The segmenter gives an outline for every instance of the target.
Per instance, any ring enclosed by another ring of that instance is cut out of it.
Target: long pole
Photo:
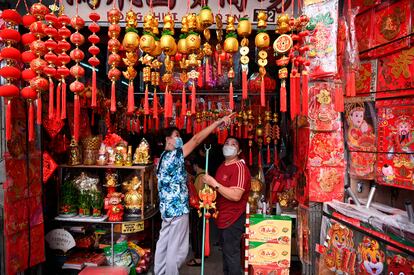
[[[203,208],[203,226],[202,243],[201,250],[202,248],[201,267],[200,274],[203,275],[204,275],[204,271],[205,253],[205,240],[206,222],[206,208]],[[206,160],[205,173],[208,174],[208,170],[209,154],[209,150],[211,149],[211,145],[207,146],[205,144],[206,156]]]

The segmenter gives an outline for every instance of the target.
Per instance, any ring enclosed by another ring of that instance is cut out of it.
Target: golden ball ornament
[[[238,51],[239,45],[238,40],[234,37],[227,37],[224,42],[224,51],[228,53],[234,53]]]
[[[194,51],[200,48],[201,44],[201,40],[199,35],[195,34],[191,34],[187,36],[186,41],[187,50],[190,51]]]
[[[246,37],[250,35],[252,30],[251,22],[247,19],[243,20],[240,20],[237,27],[237,31],[238,35],[242,37]]]
[[[174,47],[170,48],[169,51],[166,52],[167,55],[172,56],[176,54],[177,52],[177,46],[178,45],[174,44]]]
[[[150,53],[151,56],[157,56],[161,55],[162,51],[161,44],[160,46],[160,41],[155,41],[155,44],[153,49]]]
[[[212,25],[214,21],[213,15],[211,9],[208,7],[203,7],[201,11],[200,12],[199,17],[202,25],[207,28],[208,27]]]
[[[149,53],[154,49],[155,45],[155,41],[154,37],[148,34],[145,34],[141,37],[140,42],[140,47],[144,52]]]
[[[187,48],[186,39],[184,38],[180,38],[178,42],[177,47],[178,52],[182,54],[187,54],[188,50]]]
[[[170,49],[176,47],[176,43],[173,36],[164,34],[164,35],[161,36],[160,42],[160,46],[163,51],[166,52],[170,51]]]
[[[127,32],[124,37],[122,43],[123,46],[126,51],[133,51],[137,49],[140,44],[140,39],[138,34],[134,32]]]
[[[256,47],[261,48],[265,48],[269,47],[270,43],[270,38],[268,34],[264,32],[260,32],[262,33],[258,33],[255,38],[255,43]]]

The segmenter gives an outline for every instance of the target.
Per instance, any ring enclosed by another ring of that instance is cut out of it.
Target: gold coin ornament
[[[261,107],[265,107],[266,104],[265,99],[265,76],[266,72],[265,67],[267,64],[267,57],[268,55],[265,49],[269,47],[270,43],[270,36],[266,33],[267,21],[267,15],[266,11],[260,11],[258,15],[258,32],[255,38],[255,45],[259,51],[258,56],[258,60],[257,62],[260,67],[259,70],[259,75],[261,79],[260,97]]]
[[[274,51],[280,54],[284,54],[288,52],[292,47],[293,45],[293,41],[290,35],[282,34],[276,39],[273,45]]]
[[[242,99],[247,101],[248,97],[248,69],[249,57],[247,56],[249,53],[249,42],[248,37],[251,33],[252,29],[251,22],[250,22],[248,17],[245,16],[240,18],[238,24],[237,28],[237,32],[239,36],[243,37],[241,41],[241,46],[239,51],[241,56],[240,59],[241,66],[242,72]]]

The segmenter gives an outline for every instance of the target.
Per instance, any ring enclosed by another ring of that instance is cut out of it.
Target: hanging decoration
[[[21,52],[12,46],[19,42],[21,38],[20,34],[16,28],[20,23],[22,19],[19,13],[14,9],[3,10],[2,17],[6,24],[6,28],[0,31],[0,38],[6,43],[6,47],[2,49],[1,54],[2,58],[6,61],[6,65],[0,69],[0,76],[6,80],[5,84],[1,85],[0,90],[0,96],[5,97],[6,107],[6,139],[7,141],[11,140],[12,134],[11,136],[12,130],[11,126],[12,116],[11,118],[12,113],[11,98],[19,96],[19,88],[13,83],[21,78],[21,73],[18,67],[18,63],[21,59]]]
[[[212,47],[209,43],[211,36],[210,30],[208,29],[214,22],[214,18],[211,10],[209,6],[204,6],[200,12],[198,16],[201,26],[204,30],[203,29],[203,34],[206,42],[204,43],[202,52],[204,56],[204,62],[205,87],[211,87],[214,85],[213,81],[212,64],[211,57],[213,52]]]
[[[123,58],[123,63],[127,66],[126,71],[123,71],[123,75],[128,81],[127,111],[127,114],[132,115],[135,109],[134,90],[134,79],[136,78],[137,72],[134,67],[138,60],[138,56],[137,51],[139,44],[140,39],[138,35],[137,26],[138,26],[137,15],[131,8],[126,14],[126,33],[122,42],[123,47],[126,52],[126,58]]]
[[[227,18],[227,22],[226,33],[227,33],[226,38],[223,45],[223,48],[226,53],[230,55],[229,61],[229,65],[230,67],[227,75],[230,83],[229,90],[229,108],[234,111],[234,95],[233,80],[235,76],[235,73],[233,67],[233,54],[237,52],[239,47],[239,43],[238,43],[235,25],[234,26],[235,19],[233,15],[229,15]]]
[[[222,76],[222,53],[223,55],[222,49],[223,33],[223,29],[222,16],[219,10],[218,15],[217,13],[215,17],[216,31],[216,35],[217,39],[216,46],[216,54],[217,72],[217,76]]]
[[[178,52],[175,57],[179,63],[179,66],[181,70],[180,75],[180,79],[183,84],[182,93],[181,111],[180,116],[181,123],[181,128],[183,128],[187,117],[187,125],[186,127],[187,133],[191,133],[191,112],[187,108],[187,104],[186,87],[189,79],[187,73],[187,67],[186,56],[188,52],[186,41],[186,38],[188,34],[188,26],[187,17],[183,16],[181,23],[182,25],[180,37],[177,46],[177,50]]]
[[[70,18],[63,13],[64,8],[62,5],[60,8],[60,14],[58,17],[58,24],[62,26],[58,30],[58,37],[60,37],[55,53],[56,53],[58,57],[58,61],[57,76],[59,78],[60,94],[60,102],[57,102],[57,116],[60,112],[60,116],[61,120],[66,119],[66,97],[67,99],[66,93],[67,87],[65,78],[69,76],[70,72],[66,65],[71,61],[70,57],[66,52],[70,50],[71,46],[69,42],[65,40],[71,36],[71,31],[66,27],[70,25]],[[58,95],[59,98],[59,92]]]
[[[241,56],[240,59],[242,74],[242,99],[247,101],[248,97],[248,67],[249,59],[248,55],[249,51],[249,42],[248,37],[251,33],[252,29],[251,23],[248,18],[245,14],[244,17],[240,18],[238,23],[237,30],[238,35],[242,37],[240,50],[239,51]]]
[[[76,63],[70,69],[70,73],[75,79],[70,85],[70,89],[74,94],[74,124],[73,137],[77,142],[79,139],[80,117],[80,110],[81,112],[79,94],[83,92],[85,88],[83,83],[79,79],[83,77],[85,73],[84,68],[80,66],[80,62],[84,59],[85,56],[83,52],[79,47],[84,43],[84,36],[78,31],[84,27],[85,22],[77,13],[71,20],[71,26],[76,30],[70,37],[70,41],[75,47],[70,53],[70,58]]]
[[[49,119],[53,118],[55,114],[54,103],[55,105],[55,88],[53,79],[56,75],[56,71],[55,64],[57,64],[57,55],[53,52],[56,50],[57,44],[53,38],[57,36],[57,31],[55,27],[54,27],[57,23],[57,18],[53,12],[46,14],[45,19],[48,24],[44,30],[45,35],[49,38],[45,41],[45,45],[48,52],[44,55],[44,59],[47,63],[47,67],[46,65],[43,70],[44,74],[48,77],[49,85],[49,93],[48,100],[49,98],[48,107],[48,115]]]
[[[46,65],[46,61],[42,58],[46,52],[46,48],[45,43],[41,40],[44,36],[44,32],[45,26],[43,22],[47,13],[49,13],[49,9],[44,5],[40,3],[34,3],[30,9],[30,13],[35,16],[37,21],[31,24],[30,29],[31,33],[38,39],[32,42],[30,47],[32,52],[36,55],[36,59],[32,60],[30,66],[32,70],[36,73],[36,77],[33,78],[30,82],[30,87],[36,91],[38,95],[37,102],[37,110],[36,121],[38,125],[42,125],[42,93],[48,90],[49,86],[47,79],[42,76],[43,70]]]
[[[118,53],[121,45],[118,39],[120,34],[121,30],[119,23],[122,16],[121,11],[115,7],[115,0],[114,5],[112,9],[107,12],[107,18],[110,23],[108,30],[109,41],[108,42],[108,50],[110,53],[108,57],[108,64],[110,68],[108,72],[108,77],[111,82],[111,91],[110,108],[110,112],[112,113],[116,112],[116,81],[120,79],[121,73],[117,67],[121,61],[121,57]]]
[[[267,21],[267,13],[264,11],[260,11],[258,15],[258,32],[255,38],[255,45],[259,51],[258,56],[259,73],[260,78],[261,78],[260,101],[262,107],[265,107],[266,104],[265,99],[265,83],[264,79],[266,74],[266,70],[265,67],[268,63],[267,58],[268,55],[266,50],[270,44],[270,36],[266,33]]]
[[[96,46],[100,41],[99,36],[95,34],[98,33],[101,27],[96,22],[100,20],[100,16],[97,12],[93,11],[89,14],[89,19],[93,22],[87,28],[93,33],[88,37],[88,41],[92,44],[87,51],[93,56],[88,59],[88,63],[92,66],[92,84],[91,107],[96,109],[97,105],[97,83],[96,74],[97,70],[96,67],[100,65],[100,60],[96,56],[100,53],[100,49]],[[96,8],[96,1],[92,1],[93,3],[93,10],[97,9]]]

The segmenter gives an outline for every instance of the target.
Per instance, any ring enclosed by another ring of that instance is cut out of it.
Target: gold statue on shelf
[[[138,147],[136,149],[134,156],[133,164],[144,165],[146,165],[150,163],[150,150],[149,143],[145,140],[147,139],[143,138],[140,143]]]
[[[72,139],[70,145],[70,155],[68,164],[73,166],[81,164],[81,157],[79,145],[75,139]]]
[[[140,217],[142,209],[143,192],[142,191],[142,183],[138,176],[134,176],[131,180],[122,183],[125,193],[126,191],[124,200],[125,206],[125,220],[131,220],[137,219]]]
[[[120,143],[116,146],[115,151],[115,165],[121,166],[124,165],[127,158],[127,149],[125,144],[124,143]]]

